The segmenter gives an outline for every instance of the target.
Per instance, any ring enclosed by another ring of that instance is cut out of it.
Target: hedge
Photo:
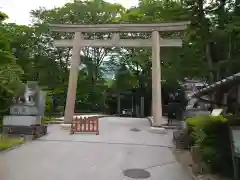
[[[198,116],[190,118],[186,120],[189,130],[189,134],[192,140],[192,145],[196,145],[200,147],[202,159],[204,163],[208,165],[210,169],[213,173],[219,173],[230,177],[233,173],[232,161],[231,148],[229,132],[228,124],[228,120],[221,116],[214,117],[205,115],[206,116]]]

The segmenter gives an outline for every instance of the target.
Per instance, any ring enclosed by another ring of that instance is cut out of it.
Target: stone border
[[[204,174],[200,175],[202,174],[197,175],[192,172],[192,168],[182,163],[182,161],[176,157],[176,153],[175,153],[177,149],[176,148],[175,146],[173,149],[173,152],[172,152],[175,157],[176,161],[179,162],[179,163],[183,169],[188,175],[192,180],[219,180],[222,178],[218,179],[220,178],[213,178],[207,176],[211,174]],[[180,149],[179,151],[181,151]]]
[[[186,170],[188,174],[192,179],[193,180],[202,180],[200,179],[193,173],[189,167],[185,168],[180,162],[181,166],[185,169],[185,172]]]
[[[185,172],[189,175],[192,180],[201,180],[192,172],[191,168],[185,165],[181,162],[182,161],[178,159],[176,153],[176,152],[178,149],[177,150],[175,146],[173,149],[173,152],[172,152],[176,160],[181,166]]]
[[[223,178],[214,177],[210,178],[212,177],[208,177],[208,175],[203,175],[205,174],[201,175],[198,175],[202,177],[199,177],[193,173],[192,172],[190,168],[189,167],[184,171],[189,171],[186,173],[188,173],[190,177],[191,175],[192,180],[219,180]]]

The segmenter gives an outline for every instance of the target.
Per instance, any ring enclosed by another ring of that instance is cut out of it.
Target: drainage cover
[[[128,169],[123,171],[124,176],[125,176],[136,179],[143,179],[148,178],[150,177],[150,173],[147,171],[143,169]]]
[[[129,130],[131,130],[132,131],[137,132],[141,131],[139,130],[141,129],[133,128]]]

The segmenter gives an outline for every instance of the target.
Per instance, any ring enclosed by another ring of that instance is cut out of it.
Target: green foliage
[[[72,3],[68,3],[61,7],[50,9],[40,8],[32,11],[31,16],[34,26],[22,26],[9,23],[1,24],[0,31],[0,50],[5,51],[0,53],[1,63],[6,62],[2,67],[4,76],[0,77],[3,83],[2,88],[7,88],[9,94],[15,93],[15,87],[10,89],[10,84],[15,85],[20,84],[16,81],[22,81],[33,80],[38,81],[40,85],[46,87],[46,90],[53,92],[53,96],[57,96],[58,101],[61,105],[65,104],[67,89],[71,52],[71,48],[53,48],[52,39],[67,39],[72,38],[72,34],[68,33],[63,33],[49,32],[48,23],[67,24],[93,24],[134,22],[138,23],[151,22],[155,23],[180,20],[186,20],[185,9],[179,2],[167,1],[141,1],[138,7],[127,9],[118,4],[113,4],[100,0],[93,1],[79,1]],[[76,107],[76,111],[103,111],[106,107],[104,97],[106,96],[105,92],[108,87],[116,89],[124,89],[144,87],[151,88],[151,49],[137,48],[122,48],[118,49],[114,48],[96,48],[86,47],[82,49],[83,56],[81,60],[83,67],[79,74]],[[163,67],[163,75],[164,79],[173,79],[179,76],[174,65],[180,53],[172,53],[171,50],[166,52],[163,59],[165,63]],[[106,34],[98,33],[86,33],[85,37],[91,39],[101,39],[106,38]],[[106,85],[105,75],[109,71],[114,74],[115,78],[110,85]],[[4,109],[8,109],[11,100],[10,96],[2,95],[8,102]],[[46,113],[50,113],[53,109],[47,102]],[[142,33],[140,38],[148,38],[148,34]],[[4,72],[11,72],[11,80],[9,75]],[[134,37],[139,36],[133,33],[130,34]]]
[[[8,17],[4,14],[0,12],[0,42],[0,102],[1,100],[0,107],[0,116],[2,116],[7,113],[9,107],[12,103],[12,101],[13,95],[18,93],[18,89],[20,88],[22,84],[20,78],[20,77],[23,73],[22,68],[16,64],[17,58],[12,54],[11,41],[11,34],[10,32],[6,30],[5,25],[1,24],[1,21]]]
[[[228,120],[221,116],[214,117],[210,116],[197,116],[187,119],[186,121],[188,125],[189,129],[189,133],[192,138],[192,144],[200,147],[201,151],[202,160],[207,164],[208,164],[212,171],[215,172],[230,176],[232,175],[232,164],[231,147],[228,124]],[[223,160],[224,158],[224,164]]]
[[[41,121],[42,124],[52,124],[56,122],[56,119],[53,117],[48,117],[46,116],[42,118]]]
[[[64,110],[64,106],[58,106],[56,109],[59,111],[63,112]]]
[[[53,112],[53,107],[52,96],[47,94],[46,98],[45,109],[45,113],[47,116],[51,116],[51,115]]]
[[[40,85],[46,87],[46,90],[51,91],[57,98],[60,105],[65,104],[71,57],[71,48],[53,48],[52,39],[71,39],[73,35],[70,33],[62,33],[50,32],[48,23],[65,24],[97,24],[120,23],[154,23],[184,21],[192,21],[185,33],[161,33],[161,37],[166,38],[182,37],[183,41],[183,47],[178,49],[174,48],[161,48],[162,78],[170,84],[175,84],[174,81],[180,81],[186,77],[195,77],[211,81],[218,80],[225,76],[238,72],[240,67],[239,55],[240,35],[240,13],[238,1],[230,1],[214,0],[210,2],[190,0],[175,1],[163,0],[140,0],[138,6],[127,9],[118,4],[113,4],[100,0],[95,0],[91,1],[76,1],[69,3],[57,8],[47,9],[41,8],[32,10],[31,14],[32,26],[25,26],[2,22],[8,17],[0,11],[0,97],[1,101],[0,106],[0,111],[6,112],[11,102],[12,94],[16,93],[22,81],[33,80],[38,81]],[[86,47],[82,49],[81,55],[82,68],[79,73],[76,108],[79,111],[101,110],[106,108],[104,101],[105,93],[108,87],[115,89],[143,88],[151,90],[151,48],[96,48]],[[101,39],[109,37],[111,34],[95,33],[85,33],[85,39]],[[149,38],[151,36],[147,33],[128,33],[128,37],[124,34],[120,34],[125,38]],[[105,78],[108,73],[116,78],[110,81]]]
[[[127,65],[122,64],[116,73],[115,78],[114,84],[111,86],[119,90],[130,89],[135,88],[137,83],[137,79],[136,78],[132,73],[126,66]]]
[[[9,17],[4,13],[0,11],[0,23],[6,19]]]

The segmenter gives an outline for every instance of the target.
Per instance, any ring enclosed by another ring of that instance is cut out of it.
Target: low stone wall
[[[229,179],[215,175],[207,173],[203,174],[194,173],[193,171],[194,165],[193,159],[191,155],[191,152],[187,150],[183,150],[175,149],[174,151],[174,155],[175,155],[177,160],[182,166],[189,175],[193,180],[231,180]]]

